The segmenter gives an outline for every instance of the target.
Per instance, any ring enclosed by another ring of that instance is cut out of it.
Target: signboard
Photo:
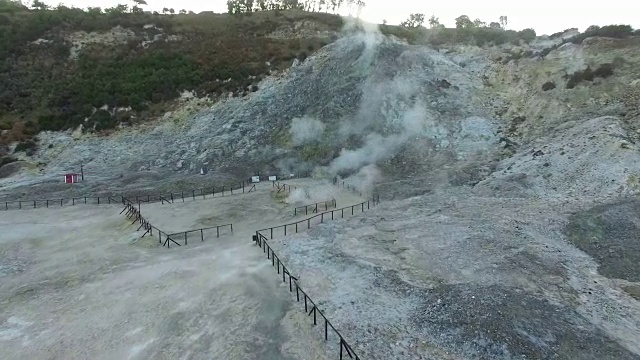
[[[260,182],[260,177],[258,176],[252,176],[252,183],[256,183]]]
[[[274,176],[269,176],[269,181],[276,181],[276,178],[278,177]]]

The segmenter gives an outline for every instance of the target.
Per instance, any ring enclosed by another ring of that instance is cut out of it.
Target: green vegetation
[[[428,21],[430,29],[423,28],[425,14],[411,14],[409,18],[401,23],[399,27],[384,25],[381,26],[381,32],[403,38],[413,44],[421,44],[438,45],[455,43],[458,44],[466,44],[479,46],[492,45],[500,45],[506,43],[512,43],[517,44],[521,41],[527,43],[535,39],[537,33],[532,29],[525,29],[520,31],[506,30],[504,29],[507,23],[507,16],[500,16],[500,22],[491,22],[488,26],[486,22],[479,19],[471,20],[467,15],[462,15],[455,19],[456,24],[456,28],[446,28],[440,23],[439,19],[432,15]]]
[[[344,6],[363,8],[365,6],[365,2],[361,0],[274,0],[227,0],[227,8],[229,14],[243,14],[261,11],[276,10],[302,10],[312,12],[327,12],[331,11],[335,13]]]
[[[593,81],[597,77],[602,78],[606,78],[613,75],[613,65],[609,63],[603,63],[598,66],[594,71],[588,66],[585,70],[581,71],[577,71],[571,75],[566,75],[567,80],[566,89],[572,89],[581,82],[586,81]]]
[[[215,96],[230,92],[239,97],[257,90],[256,83],[272,69],[288,67],[294,58],[301,59],[330,42],[329,38],[275,38],[268,36],[277,29],[292,29],[296,21],[309,20],[328,30],[340,30],[343,21],[336,15],[298,11],[264,11],[249,15],[193,14],[166,15],[143,13],[138,5],[145,5],[143,0],[136,1],[136,6],[119,5],[109,9],[91,8],[85,10],[60,6],[51,9],[45,4],[35,1],[31,10],[13,1],[0,0],[0,130],[8,130],[0,134],[0,159],[10,156],[7,145],[15,142],[26,143],[41,130],[58,130],[74,128],[81,124],[86,131],[101,131],[154,117],[170,109],[174,100],[185,90],[194,91],[197,96]],[[123,28],[115,35],[109,35],[117,26]]]
[[[634,31],[632,27],[628,25],[609,25],[601,27],[592,25],[585,32],[564,40],[560,43],[545,49],[538,55],[544,57],[554,50],[567,43],[580,44],[587,38],[597,36],[602,37],[622,39],[638,35],[638,31]],[[576,29],[568,29],[564,31],[556,33],[551,35],[550,38],[556,38],[560,36],[565,32],[572,30],[578,30]]]
[[[556,86],[554,82],[550,81],[546,82],[542,85],[542,90],[544,91],[548,91],[556,88]]]

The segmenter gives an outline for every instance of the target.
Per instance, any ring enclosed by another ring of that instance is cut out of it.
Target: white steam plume
[[[382,179],[382,175],[378,167],[374,164],[370,164],[361,168],[356,174],[344,179],[345,182],[355,187],[359,190],[363,192],[368,192],[372,190],[374,185]]]
[[[356,150],[351,150],[343,149],[338,157],[334,159],[329,166],[329,170],[333,173],[337,173],[344,170],[357,170],[364,166],[377,163],[388,159],[394,156],[409,139],[418,135],[422,132],[426,117],[426,112],[423,106],[416,105],[402,116],[399,122],[401,132],[387,136],[383,136],[377,133],[371,133],[366,136],[364,145]]]
[[[287,198],[287,203],[298,205],[305,205],[317,203],[332,200],[339,195],[339,189],[331,184],[327,183],[322,185],[316,186],[312,188],[297,188],[292,190]]]
[[[290,132],[292,139],[292,143],[297,146],[320,140],[321,137],[325,129],[325,124],[314,118],[305,116],[301,118],[293,118],[290,130]]]

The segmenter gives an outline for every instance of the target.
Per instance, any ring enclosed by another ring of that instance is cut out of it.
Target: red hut
[[[76,183],[80,181],[80,175],[82,174],[74,173],[69,173],[64,175],[65,181],[66,184]]]

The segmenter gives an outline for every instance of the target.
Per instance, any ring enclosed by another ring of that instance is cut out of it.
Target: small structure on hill
[[[82,174],[76,173],[68,173],[64,175],[64,182],[68,184],[75,183],[79,182]]]

